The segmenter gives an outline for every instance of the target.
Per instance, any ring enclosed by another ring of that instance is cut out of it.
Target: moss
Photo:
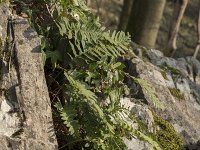
[[[172,95],[180,100],[184,99],[184,95],[181,93],[179,89],[173,88],[169,88],[170,92]]]
[[[164,79],[168,80],[167,75],[167,73],[163,70],[160,71],[160,72],[162,75]]]
[[[158,129],[155,133],[151,133],[150,135],[160,146],[163,150],[180,150],[183,144],[183,141],[179,134],[178,134],[170,123],[160,117],[156,115],[154,115],[154,119],[155,127],[159,127],[159,131]]]
[[[180,71],[179,70],[172,67],[171,67],[165,63],[164,63],[159,67],[165,71],[168,71],[172,74],[176,76],[182,75]]]
[[[0,4],[3,3],[8,3],[10,1],[8,0],[0,0]]]
[[[147,126],[143,123],[145,122],[142,122],[137,116],[135,119],[138,124],[138,130],[142,132],[146,132]]]

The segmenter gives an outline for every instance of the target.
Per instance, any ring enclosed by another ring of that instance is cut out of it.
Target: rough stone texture
[[[148,106],[138,104],[133,102],[130,98],[126,97],[123,98],[122,97],[120,101],[122,106],[131,112],[135,113],[138,117],[143,122],[147,125],[149,131],[152,131],[153,123],[154,122],[152,113],[148,108]],[[141,140],[136,137],[131,139],[126,139],[128,138],[124,137],[123,140],[125,144],[126,145],[128,150],[152,150],[154,149],[152,145],[145,141],[143,141]],[[138,124],[133,122],[129,120],[128,122],[131,124],[134,129],[138,129]]]
[[[16,48],[13,49],[13,54],[11,64],[9,70],[7,62],[1,62],[2,64],[1,68],[2,76],[0,87],[0,123],[0,149],[5,150],[9,149],[20,150],[25,150],[29,149],[34,150],[52,150],[57,149],[57,143],[54,132],[52,120],[52,116],[49,96],[44,75],[43,65],[41,57],[40,48],[40,40],[35,32],[30,27],[26,19],[17,16],[13,16],[15,23],[15,38]],[[0,8],[0,27],[1,33],[0,33],[2,41],[5,41],[6,34],[7,20],[9,13],[9,9],[5,5],[1,5]]]
[[[128,139],[124,139],[124,143],[126,144],[127,148],[127,150],[154,150],[154,149],[149,143],[142,141],[138,139],[134,139],[130,140]]]
[[[143,91],[144,97],[148,102],[148,106],[152,109],[163,118],[169,121],[173,125],[175,129],[183,138],[184,142],[188,149],[200,149],[199,145],[197,144],[200,139],[200,118],[199,120],[200,112],[200,84],[198,80],[199,76],[200,68],[199,61],[193,59],[189,57],[185,58],[181,58],[177,60],[170,58],[164,57],[159,51],[155,50],[150,50],[144,49],[143,52],[146,56],[143,56],[143,60],[139,57],[133,58],[130,62],[129,60],[128,70],[131,74],[133,72],[139,77],[147,81],[150,85],[153,90],[155,90],[156,95],[166,109],[162,111],[157,110],[153,105],[151,97],[147,93]],[[144,107],[139,108],[131,110],[136,113],[140,112],[144,122],[148,120],[148,115],[146,115],[150,113],[145,113]],[[180,74],[174,75],[172,70],[170,73],[170,69],[164,71],[164,70],[160,68],[163,64],[167,64],[168,66],[177,70]],[[177,97],[170,92],[169,88],[174,88],[178,89],[183,96],[183,98]],[[166,76],[163,76],[163,70],[166,74]],[[196,82],[194,79],[194,73],[196,77]],[[147,59],[148,61],[142,61]],[[134,106],[131,103],[130,106]]]

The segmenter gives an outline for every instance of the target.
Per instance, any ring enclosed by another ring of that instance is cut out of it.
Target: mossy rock
[[[169,72],[173,75],[178,76],[183,75],[181,73],[178,69],[171,67],[166,63],[164,63],[159,67],[162,69],[167,72]]]
[[[167,75],[167,73],[163,70],[160,71],[160,72],[164,79],[167,80],[168,80]]]
[[[160,146],[163,150],[179,150],[181,149],[183,145],[183,141],[179,134],[178,134],[170,123],[158,116],[154,114],[154,117],[155,129],[160,128],[154,133],[150,133],[150,135]]]
[[[169,88],[169,90],[172,95],[180,100],[184,100],[185,99],[183,94],[181,93],[179,89],[173,88]]]

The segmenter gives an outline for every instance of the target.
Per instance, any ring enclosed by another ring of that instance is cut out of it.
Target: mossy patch
[[[8,3],[10,1],[8,0],[0,0],[0,3]]]
[[[150,133],[150,135],[160,146],[163,150],[180,150],[183,144],[183,141],[179,134],[178,134],[170,123],[158,116],[154,114],[154,117],[155,129],[158,128],[160,128],[154,133]]]
[[[181,93],[179,89],[173,88],[168,88],[170,92],[172,95],[180,100],[184,100],[185,99],[183,94]]]
[[[167,75],[167,73],[163,70],[160,71],[160,72],[164,79],[167,80],[168,80]]]
[[[182,75],[180,71],[178,69],[171,67],[166,63],[164,63],[159,67],[162,69],[167,72],[169,72],[173,75],[175,76],[179,76]]]

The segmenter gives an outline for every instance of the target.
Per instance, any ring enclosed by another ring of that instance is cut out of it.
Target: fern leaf
[[[79,126],[78,120],[75,119],[77,115],[77,112],[75,108],[75,105],[72,104],[68,105],[70,104],[66,104],[64,108],[63,107],[60,102],[59,102],[55,104],[55,106],[60,113],[61,118],[64,122],[64,123],[69,129],[69,133],[70,135],[74,135],[79,136],[78,133],[79,135],[80,124]]]
[[[139,85],[140,83],[140,85],[145,92],[149,95],[152,101],[154,106],[158,109],[164,110],[165,108],[161,102],[160,101],[155,94],[155,91],[152,89],[147,81],[137,78],[132,77],[133,80],[134,78],[134,81],[138,83]]]
[[[64,73],[66,77],[72,86],[77,89],[78,92],[86,98],[83,99],[90,107],[101,119],[104,124],[105,122],[105,124],[111,133],[114,133],[114,128],[110,125],[106,119],[106,117],[105,117],[103,112],[99,105],[97,104],[97,100],[95,94],[91,91],[86,89],[86,87],[78,81],[74,80],[70,75],[69,76],[66,72]]]

